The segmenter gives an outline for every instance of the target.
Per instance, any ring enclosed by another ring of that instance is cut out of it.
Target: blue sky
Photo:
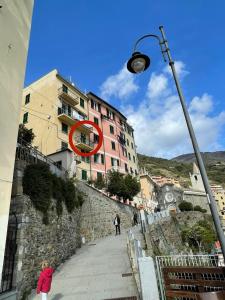
[[[172,55],[177,64],[182,86],[200,145],[201,150],[206,151],[225,150],[225,106],[224,102],[225,88],[224,79],[225,61],[223,56],[225,52],[225,37],[224,33],[225,23],[224,12],[225,4],[223,0],[213,2],[209,0],[201,1],[192,0],[186,1],[119,0],[115,1],[92,0],[67,0],[63,1],[55,0],[42,1],[36,0],[34,9],[25,86],[54,68],[67,78],[71,77],[74,83],[84,91],[91,91],[103,97],[113,105],[122,110],[134,128],[139,153],[170,158],[174,156],[192,151],[173,81],[162,59],[157,43],[153,40],[146,40],[141,44],[139,49],[151,56],[151,68],[144,73],[137,76],[130,75],[123,66],[131,53],[135,40],[142,35],[148,33],[159,34],[158,27],[164,25]]]

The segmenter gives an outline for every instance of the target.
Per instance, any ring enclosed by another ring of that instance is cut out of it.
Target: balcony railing
[[[62,87],[58,89],[58,93],[60,98],[62,98],[67,101],[67,102],[73,106],[77,105],[78,103],[79,105],[79,98],[76,94],[76,93],[71,90],[71,89],[63,87]]]
[[[122,137],[119,135],[118,136],[118,140],[120,144],[125,145],[126,145],[126,140]]]
[[[89,152],[93,150],[94,148],[94,146],[93,141],[92,143],[89,139],[82,137],[75,137],[75,143],[76,147],[82,150]]]
[[[62,121],[70,125],[72,125],[76,123],[78,121],[82,121],[87,119],[87,117],[85,116],[83,116],[75,111],[76,110],[69,110],[64,108],[58,107],[58,118]],[[86,133],[90,133],[92,130],[92,126],[88,124],[84,124],[80,126],[80,130]]]

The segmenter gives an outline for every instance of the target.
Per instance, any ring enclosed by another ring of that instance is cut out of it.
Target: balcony
[[[71,105],[74,106],[78,104],[79,104],[79,97],[71,90],[65,86],[62,87],[58,89],[58,94],[60,98],[64,100]]]
[[[126,145],[126,141],[122,136],[118,135],[118,139],[119,143],[125,146]]]
[[[86,120],[86,117],[83,116],[79,114],[74,110],[63,109],[63,108],[58,107],[58,119],[66,124],[70,125],[71,126],[78,122],[79,121]],[[93,128],[91,125],[87,124],[83,125],[81,125],[78,130],[85,133],[85,134],[89,134],[91,133]]]
[[[88,139],[80,137],[75,137],[75,143],[74,143],[77,148],[81,150],[83,150],[87,152],[89,152],[93,150],[94,148],[94,144]]]

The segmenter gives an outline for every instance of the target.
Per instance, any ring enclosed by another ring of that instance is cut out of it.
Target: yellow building
[[[225,190],[222,190],[214,192],[214,196],[217,204],[219,214],[221,221],[221,223],[224,230],[225,228]]]
[[[141,188],[141,190],[139,194],[134,198],[134,202],[135,202],[137,206],[142,205],[144,209],[145,210],[150,213],[154,211],[154,209],[157,205],[157,203],[155,200],[155,183],[147,173],[141,173],[139,177]]]
[[[68,134],[72,125],[79,121],[88,119],[88,98],[77,88],[70,82],[65,79],[55,70],[54,70],[37,80],[24,89],[23,94],[21,119],[20,120],[28,129],[32,128],[35,135],[33,143],[43,154],[47,155],[55,153],[63,149],[70,148],[68,140]],[[87,125],[83,125],[76,130],[74,136],[75,146],[82,152],[90,152],[94,147],[90,140],[91,127]],[[77,177],[86,180],[90,177],[90,168],[89,157],[82,157],[81,163],[77,167]]]

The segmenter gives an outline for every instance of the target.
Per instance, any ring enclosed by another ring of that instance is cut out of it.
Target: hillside
[[[210,164],[224,162],[225,165],[225,151],[217,151],[215,152],[205,152],[201,153],[204,161],[206,164]],[[178,162],[182,162],[186,163],[187,162],[189,163],[195,161],[195,154],[193,153],[188,153],[190,154],[186,154],[178,156],[172,159]]]
[[[150,174],[154,175],[158,175],[171,177],[176,178],[181,182],[182,186],[187,187],[190,185],[190,180],[189,175],[192,171],[192,162],[185,162],[174,160],[175,159],[170,160],[159,158],[138,154],[139,163],[140,167],[144,167],[148,170]],[[217,160],[216,163],[209,160],[206,163],[206,167],[208,176],[211,183],[216,183],[221,184],[225,187],[225,161],[221,161]]]

